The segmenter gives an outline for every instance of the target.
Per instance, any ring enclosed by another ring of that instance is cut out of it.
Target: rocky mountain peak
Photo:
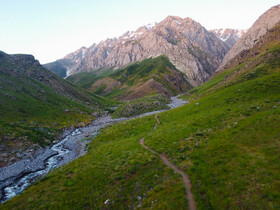
[[[218,29],[210,30],[210,32],[214,33],[218,38],[224,42],[231,48],[235,45],[235,43],[248,31],[246,30],[232,29],[226,28],[222,28],[224,29]]]
[[[202,28],[202,27],[199,23],[188,17],[183,19],[179,17],[175,16],[168,16],[168,17],[164,19],[164,20],[157,24],[157,28],[162,27],[178,29],[184,30],[182,29],[189,29],[193,27],[196,28]]]
[[[143,60],[151,57],[155,58],[161,55],[166,55],[175,66],[178,69],[185,74],[191,84],[196,86],[202,83],[208,79],[216,69],[226,53],[230,48],[213,34],[209,32],[197,22],[189,18],[182,18],[175,16],[168,16],[163,21],[154,24],[150,24],[140,27],[135,31],[128,31],[119,37],[111,39],[106,39],[98,44],[94,44],[89,48],[82,48],[64,57],[64,59],[69,59],[75,63],[72,66],[68,67],[67,76],[81,72],[93,71],[100,68],[119,68],[124,67],[134,62]]]
[[[167,16],[165,19],[160,22],[160,24],[168,24],[169,23],[170,24],[174,22],[178,22],[182,21],[182,18],[177,16]]]
[[[78,60],[84,58],[84,57],[88,50],[88,48],[87,48],[83,46],[84,47],[82,47],[74,52],[69,54],[64,57],[64,59],[68,59],[72,60],[76,62],[78,62]]]
[[[273,7],[268,10],[256,20],[256,21],[252,26],[238,41],[234,46],[227,54],[224,58],[222,63],[218,69],[219,70],[223,69],[227,62],[229,61],[241,52],[241,51],[252,48],[255,44],[259,41],[260,37],[264,36],[267,32],[269,30],[275,26],[280,20],[280,4]]]

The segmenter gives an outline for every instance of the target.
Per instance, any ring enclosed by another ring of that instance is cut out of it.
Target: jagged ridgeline
[[[50,143],[59,131],[63,128],[77,125],[81,123],[88,124],[93,118],[90,114],[95,111],[100,111],[106,103],[105,99],[89,93],[64,80],[41,66],[39,62],[31,55],[9,55],[0,51],[0,143],[0,153],[3,154],[12,150],[24,148],[32,145],[39,146],[46,145]],[[1,158],[1,164],[5,158]]]
[[[94,44],[88,48],[83,47],[76,51],[67,55],[61,59],[51,64],[51,67],[46,65],[49,69],[56,72],[61,70],[61,67],[66,67],[68,76],[84,72],[92,72],[102,68],[112,68],[116,69],[123,68],[138,61],[141,61],[150,57],[155,58],[161,55],[167,56],[173,65],[187,77],[190,85],[197,86],[208,80],[218,67],[221,61],[230,48],[228,45],[218,38],[212,33],[208,31],[200,24],[190,18],[182,18],[174,16],[169,16],[157,24],[143,26],[134,31],[128,31],[118,38],[106,39],[98,44]]]

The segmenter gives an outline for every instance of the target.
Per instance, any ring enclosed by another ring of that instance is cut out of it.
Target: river
[[[92,140],[99,132],[101,128],[113,123],[146,116],[162,112],[168,110],[159,110],[156,111],[145,113],[138,116],[127,118],[112,119],[109,115],[100,117],[95,120],[88,126],[76,129],[73,131],[68,130],[63,134],[64,138],[57,143],[49,147],[39,150],[34,157],[23,159],[6,167],[0,168],[0,202],[2,203],[19,194],[20,193],[36,180],[48,174],[52,169],[57,168],[85,154],[86,150],[87,139]],[[172,109],[183,105],[189,102],[179,99],[177,95],[176,97],[171,97],[171,103],[167,105]]]

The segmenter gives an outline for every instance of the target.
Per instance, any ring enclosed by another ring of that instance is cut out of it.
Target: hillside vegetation
[[[191,91],[187,97],[192,102],[181,108],[164,113],[159,116],[161,123],[156,130],[147,137],[146,144],[160,153],[164,153],[189,174],[192,182],[192,189],[199,209],[271,209],[279,207],[280,201],[280,175],[279,154],[280,146],[279,142],[280,118],[280,37],[279,24],[268,33],[254,48],[246,51],[231,61],[231,68],[219,73],[203,85]]]
[[[188,174],[192,183],[192,188],[198,209],[274,209],[280,207],[280,144],[279,139],[280,117],[280,35],[278,25],[265,36],[260,41],[254,48],[245,52],[238,58],[232,61],[231,66],[216,75],[203,85],[189,92],[185,97],[192,102],[181,107],[158,115],[160,122],[155,130],[152,129],[156,122],[153,116],[142,118],[120,123],[103,130],[99,136],[90,143],[89,150],[86,155],[54,171],[22,193],[1,206],[4,209],[36,209],[40,208],[75,209],[129,209],[133,208],[148,209],[186,209],[187,203],[185,196],[185,190],[181,177],[163,164],[158,157],[141,147],[139,140],[145,136],[145,144],[159,153],[164,153],[175,164]],[[119,73],[110,78],[121,80],[123,74]]]
[[[125,68],[114,70],[113,68],[107,69],[102,68],[91,72],[81,73],[69,76],[67,80],[89,91],[99,95],[102,95],[107,98],[117,100],[121,104],[112,116],[115,117],[128,117],[138,115],[147,112],[169,108],[166,104],[170,101],[169,97],[176,95],[191,89],[191,86],[179,71],[171,63],[166,56],[160,56],[156,58],[151,58],[132,64]]]
[[[156,58],[151,58],[132,64],[125,68],[113,71],[112,69],[106,70],[101,69],[94,73],[82,73],[71,76],[67,79],[75,84],[85,88],[90,91],[113,99],[122,100],[131,100],[154,94],[162,94],[167,96],[176,95],[191,89],[191,85],[186,80],[180,72],[170,62],[166,56],[160,56]]]
[[[117,70],[115,70],[111,68],[107,69],[102,68],[91,72],[85,72],[72,75],[68,77],[67,76],[67,80],[76,85],[81,87],[85,89],[89,89],[91,85],[93,85],[97,80],[102,79],[108,76],[109,76]]]
[[[90,94],[53,74],[44,68],[35,60],[33,56],[27,55],[10,55],[0,52],[0,137],[1,141],[0,146],[1,155],[6,157],[1,156],[0,166],[10,160],[6,156],[13,150],[15,154],[9,154],[16,158],[15,153],[29,148],[43,146],[50,144],[61,130],[70,126],[85,125],[95,118],[90,114],[95,111],[102,111],[104,105],[112,102],[93,94]]]
[[[170,98],[168,98],[163,95],[151,95],[153,96],[148,96],[133,100],[128,101],[122,104],[116,109],[112,115],[113,118],[124,117],[129,117],[139,115],[143,113],[150,112],[158,110],[168,109],[170,108],[167,104],[171,102]]]

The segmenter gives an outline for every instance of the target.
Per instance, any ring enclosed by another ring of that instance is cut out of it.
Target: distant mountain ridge
[[[221,61],[230,48],[229,46],[218,38],[212,33],[208,32],[204,27],[190,18],[182,18],[173,16],[169,16],[162,21],[156,24],[143,26],[134,31],[128,31],[118,38],[107,39],[97,44],[93,44],[90,48],[83,47],[76,51],[67,55],[62,59],[57,62],[66,61],[74,65],[63,66],[67,68],[67,76],[82,72],[89,72],[101,68],[116,68],[124,67],[134,62],[143,60],[151,57],[155,58],[161,55],[166,55],[175,67],[186,75],[189,82],[194,86],[200,85],[208,79],[218,67]]]
[[[218,29],[210,30],[210,32],[214,33],[217,37],[227,44],[231,49],[235,44],[247,31],[247,30],[234,29],[224,28],[222,29]]]
[[[271,29],[280,21],[280,4],[273,7],[268,10],[258,18],[252,26],[238,41],[231,50],[227,53],[218,69],[218,71],[224,69],[228,62],[244,50],[247,50],[254,46],[260,39],[263,36]]]

